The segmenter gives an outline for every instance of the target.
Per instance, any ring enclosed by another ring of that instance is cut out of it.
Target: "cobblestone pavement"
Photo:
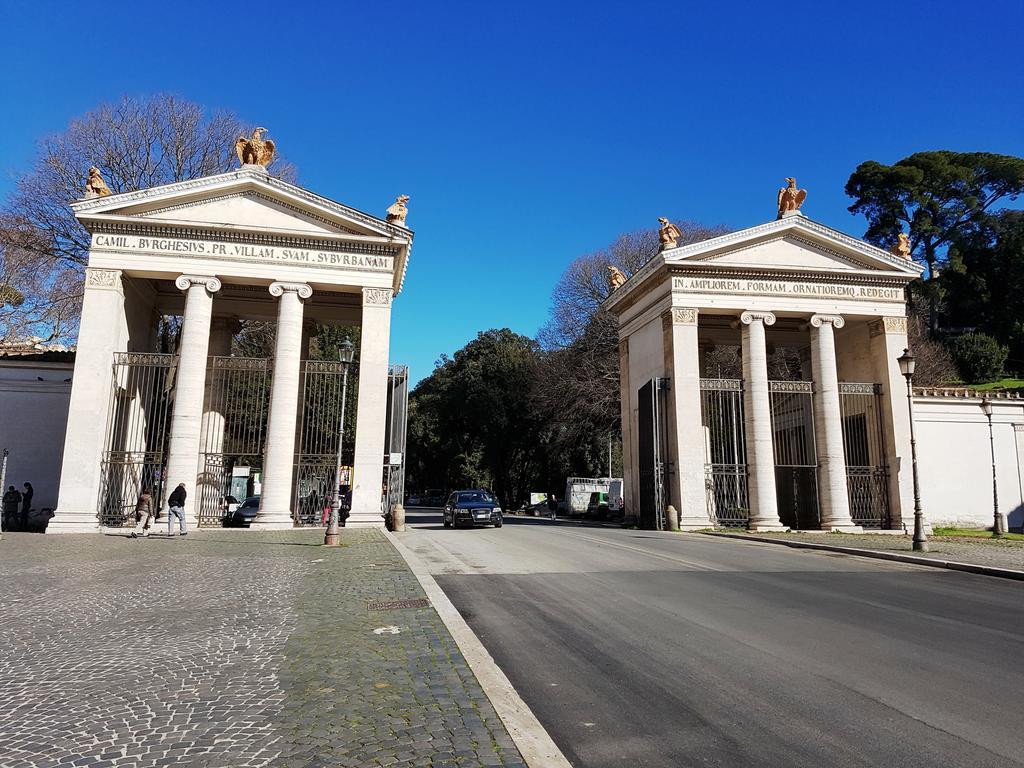
[[[753,534],[759,537],[776,538],[798,541],[819,543],[856,548],[900,552],[937,559],[1010,569],[1024,570],[1024,542],[1004,539],[974,539],[967,537],[928,536],[929,552],[912,552],[912,537],[908,535],[850,534],[804,532],[780,534],[764,532]]]
[[[418,582],[384,535],[374,530],[346,530],[342,549],[324,550],[321,531],[251,532],[193,532],[186,538],[4,534],[0,550],[0,768],[170,766],[318,768],[322,766],[524,766],[522,759],[438,615],[431,607],[381,608],[370,603],[424,598]]]

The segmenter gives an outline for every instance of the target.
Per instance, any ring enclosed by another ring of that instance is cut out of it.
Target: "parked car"
[[[479,525],[494,525],[497,529],[503,526],[502,510],[499,501],[486,490],[464,490],[452,492],[446,501],[443,513],[443,526],[447,528],[465,525],[472,527]]]
[[[248,498],[240,505],[236,508],[228,519],[228,524],[232,526],[243,527],[249,527],[255,518],[259,510],[260,500],[260,496],[253,496]]]
[[[229,495],[221,497],[220,508],[222,516],[228,516],[236,511],[240,505],[237,499],[232,496]]]
[[[439,489],[429,489],[425,491],[422,501],[423,506],[434,507],[444,506],[445,502],[445,495],[443,491]]]
[[[418,494],[410,494],[407,499],[406,504],[408,506],[420,506],[422,502],[421,496]]]

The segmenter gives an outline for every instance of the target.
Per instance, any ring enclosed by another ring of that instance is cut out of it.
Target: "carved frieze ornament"
[[[608,278],[609,287],[611,291],[615,291],[625,283],[627,279],[626,275],[623,272],[613,265],[606,266],[609,273]]]
[[[893,246],[890,252],[894,255],[907,259],[910,259],[912,250],[909,235],[903,232],[899,232],[897,235],[897,241]]]
[[[369,288],[363,288],[363,302],[364,306],[387,306],[391,304],[393,292],[391,289]]]
[[[681,233],[677,226],[671,223],[667,218],[659,217],[658,221],[661,225],[659,231],[659,238],[661,245],[661,250],[665,250],[675,248],[677,244],[677,240],[681,237]]]
[[[906,335],[908,330],[906,317],[885,316],[869,323],[868,327],[870,336],[874,337],[885,334],[891,334]]]
[[[269,139],[262,139],[261,135],[268,130],[259,126],[253,130],[251,137],[247,138],[243,136],[236,140],[235,147],[237,156],[242,165],[257,165],[265,167],[272,162],[276,148],[275,143]]]
[[[792,177],[786,177],[787,186],[779,190],[778,195],[778,218],[780,219],[788,215],[799,215],[799,210],[806,198],[808,192],[804,189],[797,189],[796,184],[796,179]]]
[[[112,270],[96,268],[86,268],[86,286],[94,288],[116,288],[119,286],[120,270]]]
[[[671,320],[673,324],[680,325],[696,325],[698,321],[698,310],[695,308],[681,308],[675,307],[671,309]]]
[[[410,199],[410,195],[399,195],[394,203],[386,210],[386,222],[404,227],[408,211],[407,203]]]
[[[104,180],[98,168],[94,166],[88,169],[88,175],[85,188],[85,198],[88,199],[111,195],[111,191]]]

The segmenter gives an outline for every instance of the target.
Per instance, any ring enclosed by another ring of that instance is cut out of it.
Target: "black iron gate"
[[[385,512],[389,512],[396,504],[404,503],[406,442],[408,399],[408,367],[403,365],[393,365],[389,367],[387,411],[388,415],[388,427],[385,443],[385,483],[386,489]]]
[[[890,527],[888,488],[888,468],[884,444],[881,405],[881,385],[868,383],[840,383],[840,399],[850,512],[854,523],[865,528],[882,529]]]
[[[214,527],[230,523],[235,507],[256,491],[256,480],[261,475],[271,386],[272,364],[270,358],[210,357],[200,445],[197,511],[199,526]]]
[[[820,528],[818,497],[816,445],[814,436],[813,384],[806,381],[770,381],[769,386],[773,435],[778,511],[782,524],[795,529],[811,530]]]
[[[152,490],[154,501],[164,499],[163,478],[173,394],[174,371],[177,359],[175,355],[151,353],[115,353],[113,365],[113,384],[102,460],[98,515],[100,525],[114,527],[135,525],[134,513],[139,494],[145,487]]]
[[[747,527],[749,513],[742,382],[738,379],[702,379],[700,383],[702,420],[705,438],[705,482],[708,509],[719,527]]]
[[[665,480],[667,451],[666,447],[666,399],[668,379],[654,378],[639,389],[638,396],[638,443],[640,508],[639,513],[640,527],[644,529],[663,530],[665,526]]]
[[[295,463],[292,510],[295,522],[297,526],[317,526],[322,524],[325,506],[333,500],[335,476],[339,461],[339,438],[342,433],[343,401],[346,397],[348,364],[334,361],[307,360],[302,363],[302,377],[301,418]],[[354,429],[354,424],[345,425],[346,430]]]

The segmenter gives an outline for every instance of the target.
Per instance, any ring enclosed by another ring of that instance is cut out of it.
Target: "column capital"
[[[313,293],[312,287],[304,283],[282,282],[273,282],[269,287],[270,294],[275,297],[280,297],[287,292],[293,292],[297,294],[300,299],[309,299]]]
[[[694,308],[673,307],[666,312],[664,316],[667,321],[674,325],[696,325],[698,322],[698,309]]]
[[[195,285],[203,285],[209,293],[216,293],[221,289],[222,285],[221,281],[216,276],[207,276],[183,274],[176,278],[175,285],[179,290],[185,291]]]
[[[740,322],[745,325],[749,325],[758,320],[762,321],[764,325],[769,326],[775,324],[776,320],[774,313],[766,311],[748,311],[743,312],[740,316]]]
[[[841,315],[825,314],[815,314],[810,317],[809,322],[812,327],[819,328],[826,323],[830,324],[835,328],[843,328],[845,324],[845,320]]]
[[[86,269],[86,288],[93,288],[117,290],[122,290],[121,278],[122,270],[104,269],[90,267]]]
[[[363,306],[390,306],[394,292],[390,289],[374,288],[365,287],[362,289],[363,297]]]

